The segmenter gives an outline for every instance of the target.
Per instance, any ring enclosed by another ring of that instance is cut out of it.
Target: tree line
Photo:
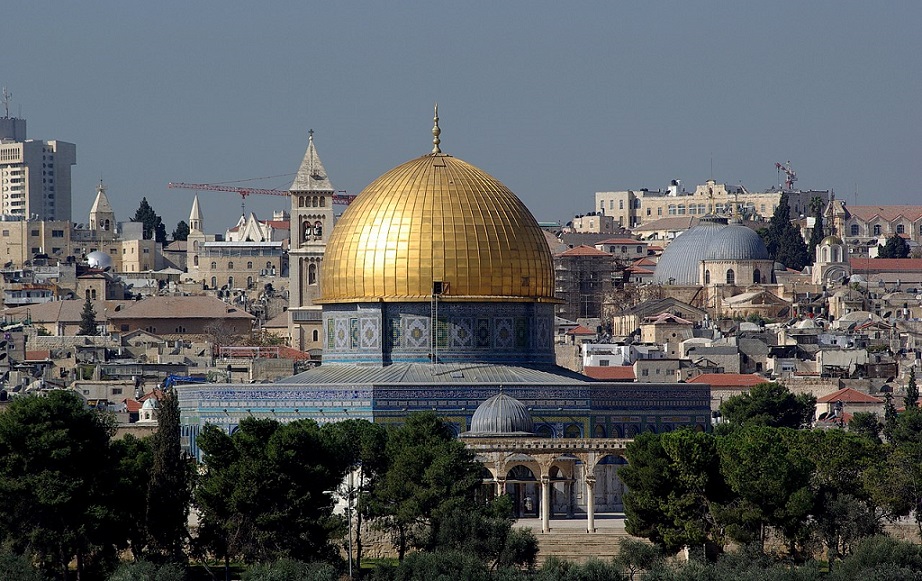
[[[666,555],[688,547],[716,559],[730,544],[751,546],[759,556],[783,559],[790,563],[805,564],[824,554],[831,570],[850,557],[862,541],[883,534],[885,525],[909,519],[922,537],[922,411],[918,406],[919,393],[912,374],[904,403],[905,410],[899,413],[888,396],[883,419],[872,413],[855,413],[847,428],[811,429],[807,419],[813,415],[816,400],[809,396],[795,396],[779,384],[763,384],[722,404],[722,422],[712,434],[688,430],[639,436],[627,447],[627,464],[619,473],[628,489],[624,497],[627,533],[651,540]]]

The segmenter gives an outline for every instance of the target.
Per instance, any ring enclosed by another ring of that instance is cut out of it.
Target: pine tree
[[[177,241],[183,241],[187,240],[190,230],[189,226],[185,221],[181,220],[177,225],[172,234],[172,240]]]
[[[192,493],[192,469],[188,460],[182,456],[180,437],[180,413],[178,399],[175,390],[170,390],[159,401],[158,429],[152,440],[153,467],[151,471],[148,491],[146,520],[149,549],[156,560],[181,561],[183,548],[188,535],[186,526]]]
[[[914,367],[911,367],[905,396],[904,397],[904,406],[907,410],[918,407],[919,397],[919,390],[916,381]]]
[[[888,392],[885,396],[884,415],[884,423],[882,431],[888,442],[892,442],[897,426],[897,411],[893,402],[893,398],[892,394]]]
[[[89,297],[87,296],[81,315],[81,323],[77,334],[85,336],[95,336],[99,335],[97,324],[96,313]]]
[[[143,235],[144,239],[154,239],[161,244],[166,242],[166,230],[161,218],[155,212],[146,199],[144,196],[132,220],[143,224]]]
[[[878,258],[907,258],[911,252],[907,241],[897,234],[895,234],[888,238],[885,245],[878,245]]]

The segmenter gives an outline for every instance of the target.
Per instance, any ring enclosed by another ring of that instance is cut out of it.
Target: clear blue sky
[[[818,1],[728,2],[357,2],[121,1],[56,2],[38,0],[7,5],[0,20],[0,84],[13,92],[13,113],[27,118],[30,137],[76,142],[78,162],[74,169],[74,221],[85,222],[97,180],[103,176],[119,219],[128,219],[145,195],[170,230],[189,213],[193,192],[165,188],[168,181],[219,182],[294,173],[303,155],[310,127],[334,186],[354,194],[390,167],[430,151],[432,104],[439,101],[443,150],[491,172],[520,196],[539,220],[568,220],[574,213],[592,210],[594,191],[663,186],[676,177],[691,187],[711,177],[754,190],[768,188],[778,181],[774,163],[791,160],[803,188],[832,189],[851,203],[880,203],[922,203],[922,2]],[[239,198],[233,194],[201,193],[207,230],[220,233],[240,216]],[[281,198],[250,197],[246,208],[264,217],[280,206]],[[290,176],[251,184],[287,189]]]

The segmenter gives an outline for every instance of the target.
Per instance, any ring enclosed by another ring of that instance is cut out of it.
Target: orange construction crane
[[[188,189],[204,191],[216,191],[236,193],[242,197],[241,207],[245,215],[245,199],[250,195],[259,195],[290,196],[291,194],[288,190],[268,189],[232,186],[217,184],[202,184],[178,182],[170,182],[167,188],[176,189]],[[348,194],[343,190],[333,193],[332,200],[333,204],[348,205],[354,200],[356,196]]]

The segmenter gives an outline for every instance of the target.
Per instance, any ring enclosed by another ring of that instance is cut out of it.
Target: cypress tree
[[[818,197],[814,197],[811,201],[811,208],[813,211],[814,223],[808,247],[808,251],[810,263],[814,262],[816,254],[816,249],[825,237],[824,235],[823,208],[822,200]]]
[[[907,410],[918,407],[919,397],[919,391],[916,382],[914,367],[913,366],[910,370],[909,378],[904,399],[904,406]]]
[[[95,310],[88,296],[87,295],[81,314],[81,323],[77,335],[88,336],[95,336],[99,335]]]

